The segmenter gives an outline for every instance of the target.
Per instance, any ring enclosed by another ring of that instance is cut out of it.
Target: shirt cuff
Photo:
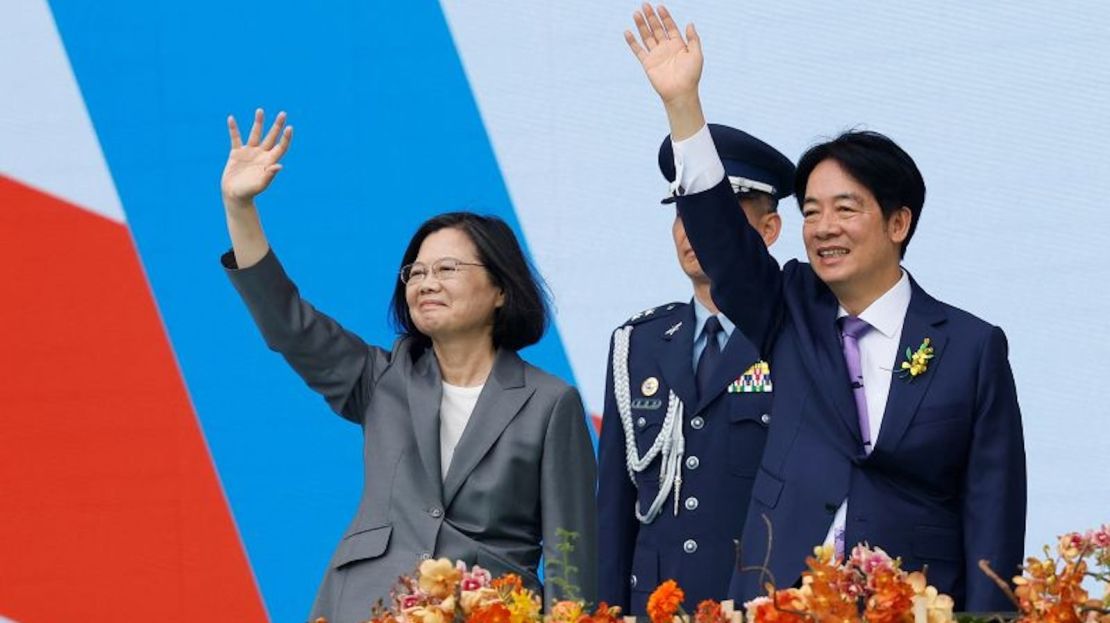
[[[707,191],[719,184],[725,176],[725,170],[717,151],[707,125],[690,137],[673,143],[676,177],[671,189],[674,195],[692,194]]]

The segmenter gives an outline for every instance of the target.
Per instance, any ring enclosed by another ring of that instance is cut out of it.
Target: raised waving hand
[[[286,116],[284,112],[278,114],[268,132],[263,138],[264,114],[261,108],[255,111],[254,119],[246,144],[243,143],[237,124],[233,116],[228,116],[227,123],[230,140],[230,152],[221,179],[221,189],[229,233],[238,269],[246,268],[256,263],[265,256],[269,249],[253,199],[266,189],[282,167],[280,160],[288,150],[292,137],[292,126],[285,127]]]
[[[703,126],[705,122],[698,94],[698,88],[703,66],[701,41],[692,23],[686,26],[685,38],[665,6],[659,5],[657,10],[646,2],[633,17],[638,36],[631,31],[625,31],[624,36],[631,50],[641,64],[651,84],[663,102],[669,118],[673,137],[677,140],[685,139]]]
[[[284,112],[280,112],[263,138],[264,114],[262,108],[255,111],[254,119],[246,144],[242,140],[238,126],[233,116],[228,116],[227,123],[231,147],[221,181],[221,189],[226,202],[244,203],[250,201],[267,188],[282,167],[279,161],[287,151],[292,139],[292,126],[285,127],[286,117]]]

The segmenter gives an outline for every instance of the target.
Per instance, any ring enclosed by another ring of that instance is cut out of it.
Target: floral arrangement
[[[667,580],[657,587],[650,596],[646,607],[648,615],[653,623],[671,623],[676,620],[688,621],[690,616],[682,609],[681,605],[685,598],[685,593],[674,580]],[[743,613],[733,610],[733,604],[731,600],[721,602],[709,599],[699,603],[694,614],[694,623],[742,623]]]
[[[881,549],[858,545],[847,560],[836,558],[832,546],[818,546],[807,560],[808,571],[804,572],[800,588],[777,590],[769,583],[767,596],[757,598],[744,604],[748,623],[851,623],[863,621],[869,623],[948,623],[953,621],[953,600],[927,584],[924,574],[920,572],[908,573],[900,568],[900,559],[893,559]],[[673,580],[667,580],[650,596],[647,609],[653,623],[671,623],[675,616],[686,617],[680,606],[684,596]],[[741,620],[740,612],[733,612],[731,602],[718,603],[709,599],[698,605],[694,618],[695,623],[736,623]]]
[[[1018,623],[1110,623],[1110,523],[1096,530],[1091,530],[1083,534],[1076,532],[1065,534],[1058,539],[1055,556],[1051,555],[1049,548],[1045,546],[1043,559],[1029,557],[1023,567],[1023,575],[1012,578],[1017,589],[1013,591],[983,562],[981,566],[1013,600],[1019,612]],[[1101,599],[1090,597],[1083,584],[1089,578],[1102,585],[1104,594]],[[1088,559],[1096,565],[1096,570],[1089,570]]]
[[[542,616],[542,598],[526,587],[518,575],[509,573],[494,579],[488,570],[476,565],[470,568],[464,563],[443,558],[423,561],[414,574],[401,577],[392,595],[392,608],[380,602],[373,607],[368,623],[542,623],[620,623],[620,609],[603,603],[591,614],[582,600],[556,602],[549,616]],[[313,623],[327,623],[326,619],[320,618]]]

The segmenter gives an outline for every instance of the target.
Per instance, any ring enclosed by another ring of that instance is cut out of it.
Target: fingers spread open
[[[283,111],[278,113],[276,118],[270,129],[260,145],[264,149],[271,149],[275,144],[285,124],[286,118],[286,113]]]
[[[639,61],[643,62],[648,53],[637,41],[635,36],[631,32],[626,30],[624,33],[624,37],[632,52]]]
[[[644,46],[649,52],[658,44],[653,34],[644,17],[641,13],[638,12],[634,14],[634,21]]]
[[[655,11],[650,4],[645,3],[644,8],[644,14],[648,24],[655,37],[658,42],[664,41],[667,37],[667,33]]]
[[[281,159],[288,149],[292,139],[293,131],[293,126],[287,126],[281,136],[280,140],[272,151],[271,153],[273,162]]]
[[[249,135],[247,144],[251,146],[255,146],[259,145],[260,141],[264,118],[264,111],[260,108],[256,110],[253,123]]]
[[[662,22],[667,38],[672,39],[682,40],[681,33],[673,18],[665,6],[659,4],[659,8],[658,12]]]
[[[700,51],[701,48],[700,37],[697,32],[693,23],[689,23],[686,28],[686,36],[689,48]]]
[[[236,149],[242,147],[242,142],[239,130],[236,122],[233,116],[229,115],[227,119],[227,125],[232,149]]]

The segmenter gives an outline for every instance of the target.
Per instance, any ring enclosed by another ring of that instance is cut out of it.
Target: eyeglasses
[[[403,283],[408,284],[421,283],[430,273],[439,281],[447,281],[455,278],[463,266],[484,266],[484,264],[471,262],[465,262],[454,258],[446,257],[437,260],[431,264],[430,268],[424,264],[419,262],[409,264],[402,267],[400,271],[400,278]]]

